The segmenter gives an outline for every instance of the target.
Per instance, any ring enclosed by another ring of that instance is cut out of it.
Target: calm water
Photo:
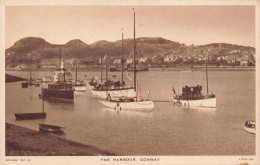
[[[246,132],[243,127],[246,120],[255,120],[255,71],[213,71],[209,73],[209,91],[216,93],[217,99],[217,109],[213,110],[201,109],[187,109],[175,106],[170,102],[156,102],[156,106],[152,112],[117,111],[112,109],[107,109],[99,102],[97,98],[92,97],[89,89],[85,92],[80,92],[75,94],[75,100],[74,104],[49,102],[45,102],[46,119],[27,121],[16,121],[13,113],[24,112],[41,112],[42,102],[37,96],[41,91],[41,87],[30,87],[26,89],[21,88],[21,83],[10,83],[6,84],[6,121],[18,125],[38,130],[38,123],[45,123],[58,125],[66,127],[64,138],[95,146],[102,149],[116,153],[120,155],[251,155],[255,154],[255,135]],[[181,92],[182,85],[195,85],[199,84],[204,87],[203,92],[207,91],[206,90],[205,72],[201,71],[188,72],[174,71],[170,72],[152,71],[138,73],[139,86],[141,86],[141,92],[144,98],[147,98],[147,90],[150,90],[151,96],[153,100],[170,100],[172,93],[173,84],[177,92]],[[89,80],[94,75],[98,76],[99,72],[80,72],[78,77],[86,75]],[[50,76],[53,72],[34,72],[35,77]],[[25,77],[30,74],[26,72],[6,72],[14,75]],[[120,72],[116,73],[108,73],[110,77],[115,74],[120,80]]]

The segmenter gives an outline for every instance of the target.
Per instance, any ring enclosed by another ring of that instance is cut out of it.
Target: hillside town
[[[214,48],[208,49],[207,52],[203,52],[203,48],[197,47],[192,47],[187,50],[173,50],[164,54],[155,55],[151,57],[139,55],[137,59],[137,64],[153,68],[169,67],[188,66],[198,66],[205,65],[205,61],[208,56],[208,64],[214,66],[235,66],[239,67],[255,66],[255,53],[254,49],[249,50],[247,49],[235,49],[228,51],[222,49]],[[16,65],[6,65],[6,69],[15,69],[22,70],[30,67],[37,69],[55,69],[59,67],[60,61],[59,57],[54,59],[43,59],[38,63],[29,64],[23,63]],[[64,66],[70,69],[76,68],[76,59],[78,62],[77,68],[81,69],[85,69],[91,67],[100,65],[100,56],[92,59],[63,58]],[[110,67],[118,68],[121,67],[121,57],[108,56],[107,61]],[[130,67],[133,65],[133,58],[127,57],[124,61],[125,66]]]

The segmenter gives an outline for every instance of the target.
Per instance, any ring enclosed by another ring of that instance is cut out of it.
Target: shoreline
[[[40,132],[23,127],[12,124],[6,122],[5,125],[6,130],[5,131],[5,155],[8,156],[117,156],[114,153],[102,150],[90,145],[87,145],[76,142],[44,132]]]
[[[160,68],[156,68],[150,67],[148,71],[198,71],[205,70],[205,66],[194,66],[192,67],[184,66],[182,67],[176,67]],[[241,67],[223,66],[218,66],[220,67],[212,66],[208,66],[208,70],[213,71],[255,71],[256,69],[256,67]],[[85,69],[79,68],[78,71],[80,72],[84,71],[89,72],[89,71],[96,72],[100,72],[100,68],[96,68],[96,67],[94,68],[83,68]],[[54,71],[57,69],[32,69],[32,71],[36,71],[36,72],[40,71],[43,72]],[[5,69],[5,71],[30,71],[30,69],[24,69],[20,70],[14,69]],[[67,69],[70,71],[75,71],[75,69]],[[122,72],[120,71],[108,71],[111,72]],[[148,72],[146,71],[137,71],[140,72]],[[128,71],[131,72],[133,71]]]

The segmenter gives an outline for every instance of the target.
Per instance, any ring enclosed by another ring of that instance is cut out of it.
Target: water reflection
[[[46,101],[44,106],[48,118],[29,121],[16,121],[13,113],[41,112],[42,106],[42,101],[38,96],[42,88],[30,87],[26,89],[21,88],[21,83],[9,83],[5,85],[6,91],[6,107],[5,120],[11,123],[37,130],[39,129],[39,123],[46,123],[56,125],[60,125],[66,127],[66,138],[95,146],[102,149],[125,155],[204,155],[208,154],[213,155],[225,155],[254,154],[255,150],[254,143],[256,138],[244,133],[243,126],[244,121],[255,118],[255,83],[254,72],[219,72],[215,72],[209,75],[211,90],[218,94],[217,109],[191,108],[186,108],[173,105],[172,102],[156,102],[153,111],[149,112],[129,111],[124,110],[120,111],[104,107],[96,98],[92,96],[87,83],[88,88],[86,92],[75,92],[74,103]],[[177,72],[158,72],[151,71],[139,73],[140,77],[143,97],[147,95],[148,89],[154,100],[169,100],[172,96],[172,86],[176,84],[176,91],[180,91],[183,84],[189,85],[200,84],[205,87],[206,85],[204,80],[205,74],[200,72],[183,72],[181,78],[177,76]],[[82,75],[87,74],[91,79],[93,75],[100,76],[100,72],[83,72]],[[240,102],[243,95],[244,103]],[[17,75],[22,74],[24,72],[18,72]],[[234,141],[234,136],[238,137]]]
[[[109,113],[114,114],[126,116],[131,116],[135,117],[133,116],[143,117],[147,117],[151,116],[152,113],[153,115],[153,110],[149,111],[139,111],[125,110],[121,110],[109,108],[101,108],[101,110],[102,110]]]

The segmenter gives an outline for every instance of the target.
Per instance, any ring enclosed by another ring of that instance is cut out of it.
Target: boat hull
[[[46,98],[61,99],[59,100],[73,101],[74,99],[74,90],[72,89],[50,89],[46,88],[48,89],[43,89],[43,97]]]
[[[245,126],[244,124],[244,129],[248,132],[254,134],[256,134],[256,123],[252,121],[246,121]]]
[[[214,98],[209,98],[194,100],[179,100],[179,102],[178,101],[176,98],[173,99],[174,103],[178,104],[178,105],[193,107],[199,107],[212,108],[216,108],[216,97]],[[179,104],[180,101],[181,104]]]
[[[28,120],[37,119],[41,119],[46,118],[46,113],[17,113],[15,114],[16,120]]]
[[[28,88],[28,84],[25,82],[22,83],[22,88]]]
[[[39,124],[39,131],[49,132],[56,133],[63,133],[63,131],[64,127],[57,126],[53,125],[45,124]]]
[[[86,90],[86,85],[75,85],[77,86],[73,86],[74,90],[77,92],[85,92]]]
[[[134,89],[132,88],[126,88],[118,89],[102,90],[96,90],[92,88],[91,91],[92,94],[97,97],[101,99],[106,99],[108,95],[108,93],[111,97],[112,98],[119,98],[121,97],[132,98],[136,97],[136,93]]]
[[[248,132],[254,134],[256,134],[256,129],[255,128],[251,128],[244,126],[244,129]]]
[[[151,111],[154,107],[154,102],[152,101],[141,101],[125,102],[116,102],[101,100],[99,100],[103,105],[109,108],[117,109],[122,110],[142,110]]]

